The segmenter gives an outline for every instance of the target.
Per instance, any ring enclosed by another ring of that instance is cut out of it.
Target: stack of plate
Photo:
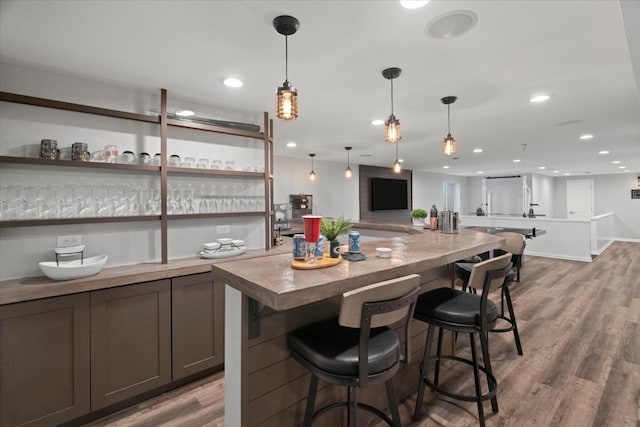
[[[246,250],[245,242],[242,240],[237,240],[229,238],[221,238],[213,242],[203,244],[203,250],[199,252],[200,257],[209,259],[230,257],[244,253]]]

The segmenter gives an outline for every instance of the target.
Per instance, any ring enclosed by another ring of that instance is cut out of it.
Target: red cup
[[[301,218],[303,218],[304,227],[305,241],[309,242],[314,243],[318,241],[320,235],[321,225],[322,216],[312,215],[305,215]]]

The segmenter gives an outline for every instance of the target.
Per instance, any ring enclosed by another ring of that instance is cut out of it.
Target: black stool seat
[[[465,326],[480,327],[479,309],[481,302],[481,297],[478,295],[451,288],[439,288],[423,294],[419,297],[414,313],[414,318],[427,322],[433,320]],[[487,323],[494,323],[498,317],[498,310],[496,304],[487,299]]]
[[[307,326],[292,332],[289,336],[289,347],[317,368],[335,375],[358,376],[360,364],[359,355],[359,345],[360,333],[358,329],[340,326],[336,318]],[[398,363],[401,354],[400,341],[396,333],[388,327],[371,329],[369,339],[368,366],[368,375],[372,375],[386,371]]]

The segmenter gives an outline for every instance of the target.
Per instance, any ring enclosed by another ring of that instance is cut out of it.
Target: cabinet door
[[[170,279],[91,292],[91,409],[94,411],[169,383],[171,379],[170,328]]]
[[[90,385],[89,380],[89,294],[73,295],[0,306],[0,426],[51,426],[76,418],[89,412]]]
[[[222,365],[224,352],[223,346],[224,325],[224,287],[220,284],[214,285],[211,273],[203,273],[172,279],[172,330],[173,380],[180,379],[208,368]]]

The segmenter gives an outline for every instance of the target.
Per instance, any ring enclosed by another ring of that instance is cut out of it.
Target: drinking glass
[[[180,166],[184,168],[193,168],[195,163],[195,158],[193,157],[185,157]]]
[[[174,154],[170,156],[169,161],[169,166],[172,167],[180,167],[181,160],[179,155],[175,154]]]
[[[211,169],[221,170],[222,168],[222,160],[218,159],[212,159],[211,164]]]
[[[307,243],[307,252],[306,263],[316,263],[316,258],[315,253],[316,247],[320,234],[322,216],[314,215],[302,215],[303,220],[305,239]]]
[[[208,169],[209,167],[209,159],[205,158],[200,158],[197,163],[196,166],[196,168],[204,169]]]

